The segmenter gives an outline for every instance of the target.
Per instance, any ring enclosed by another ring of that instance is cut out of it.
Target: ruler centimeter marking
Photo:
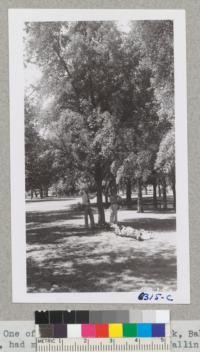
[[[50,338],[46,339],[36,338],[36,352],[99,352],[148,352],[170,352],[170,337],[167,338],[156,339],[150,338],[139,338],[135,339],[131,338],[103,339],[99,338],[91,339],[66,339],[68,338],[58,339]]]

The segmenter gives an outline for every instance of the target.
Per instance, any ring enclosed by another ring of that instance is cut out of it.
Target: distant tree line
[[[92,22],[36,22],[26,23],[25,34],[25,65],[37,65],[42,73],[41,78],[34,87],[28,87],[25,99],[25,142],[26,164],[26,190],[32,192],[39,189],[40,197],[47,196],[49,188],[53,186],[60,193],[72,194],[77,192],[84,183],[92,191],[96,191],[99,223],[103,224],[105,220],[103,201],[103,194],[108,198],[109,188],[126,189],[127,204],[131,202],[131,195],[133,187],[138,191],[138,211],[143,212],[142,188],[152,184],[153,190],[153,206],[157,209],[157,193],[158,187],[165,209],[167,205],[167,186],[172,189],[175,209],[176,204],[175,171],[174,83],[173,48],[173,21],[133,21],[129,33],[121,32],[116,23],[107,21]]]

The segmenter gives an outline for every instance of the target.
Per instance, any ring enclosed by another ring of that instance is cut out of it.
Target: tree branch
[[[61,64],[67,73],[69,78],[70,78],[70,82],[73,88],[74,92],[76,96],[76,100],[78,105],[78,108],[79,112],[83,112],[81,110],[80,102],[80,98],[79,93],[76,87],[73,82],[72,76],[69,69],[67,64],[63,57],[62,58],[61,52],[61,48],[59,38],[55,44],[55,36],[54,38],[52,34],[53,40],[54,41],[52,46],[57,56],[58,57]]]

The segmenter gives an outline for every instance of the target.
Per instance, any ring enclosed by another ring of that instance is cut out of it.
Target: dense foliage
[[[147,21],[134,23],[127,34],[120,31],[116,22],[71,22],[26,23],[25,34],[25,66],[35,65],[41,70],[41,77],[34,86],[27,87],[25,104],[26,140],[26,189],[33,191],[39,189],[41,194],[51,186],[61,194],[75,193],[84,185],[97,193],[97,204],[100,224],[105,222],[103,202],[103,192],[106,196],[113,184],[117,190],[127,188],[127,200],[131,200],[131,190],[133,186],[138,188],[138,211],[143,211],[142,200],[142,187],[149,184],[154,185],[154,191],[159,183],[163,188],[163,195],[166,201],[166,184],[171,185],[175,196],[175,174],[173,64],[173,27],[171,21]],[[154,196],[154,204],[156,208],[156,190]]]

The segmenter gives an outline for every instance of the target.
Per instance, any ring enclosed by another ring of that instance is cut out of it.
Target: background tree
[[[160,171],[162,176],[164,180],[164,188],[166,188],[166,179],[171,187],[173,192],[173,205],[175,209],[176,207],[176,196],[175,175],[175,133],[174,129],[170,129],[163,138],[160,144],[160,147],[157,155],[157,159],[155,165],[156,168]],[[164,189],[165,203],[166,201],[166,190]],[[166,208],[166,203],[165,206]]]
[[[134,182],[137,184],[138,192],[138,212],[143,212],[142,191],[142,185],[147,179],[153,169],[153,161],[158,150],[159,146],[159,121],[157,113],[158,105],[156,100],[152,83],[153,72],[150,67],[143,62],[143,53],[140,42],[131,34],[124,39],[123,58],[124,65],[123,70],[124,84],[121,88],[118,107],[120,103],[119,112],[119,117],[120,125],[117,142],[117,161],[114,168],[117,175],[118,182],[123,178],[128,186],[128,191],[127,198],[130,204],[131,183]],[[120,168],[116,171],[116,165]]]
[[[173,25],[173,21],[167,20],[169,21],[138,21],[136,25],[133,26],[132,31],[141,41],[144,54],[144,61],[153,70],[152,84],[158,104],[158,108],[157,113],[159,117],[159,127],[160,139],[159,144],[165,137],[168,130],[171,135],[170,131],[174,131],[175,112],[174,111],[174,46]],[[158,170],[156,165],[153,172],[154,174],[152,180],[154,180],[153,186],[154,188],[154,204],[155,202],[155,186],[156,188],[155,180],[160,179],[162,184],[164,209],[167,207],[166,184],[166,174],[157,174]],[[175,139],[171,138],[170,145],[175,151]],[[176,194],[175,187],[173,187],[174,199],[176,198]],[[175,184],[175,171],[174,173],[174,186]]]
[[[34,191],[39,190],[40,196],[42,199],[44,195],[48,197],[48,190],[52,183],[55,176],[54,161],[54,154],[53,150],[49,147],[49,143],[43,139],[40,135],[34,122],[34,117],[36,113],[35,109],[30,104],[26,99],[25,110],[25,157],[26,177],[26,182],[25,180],[26,187],[26,191],[31,191],[31,197]]]

